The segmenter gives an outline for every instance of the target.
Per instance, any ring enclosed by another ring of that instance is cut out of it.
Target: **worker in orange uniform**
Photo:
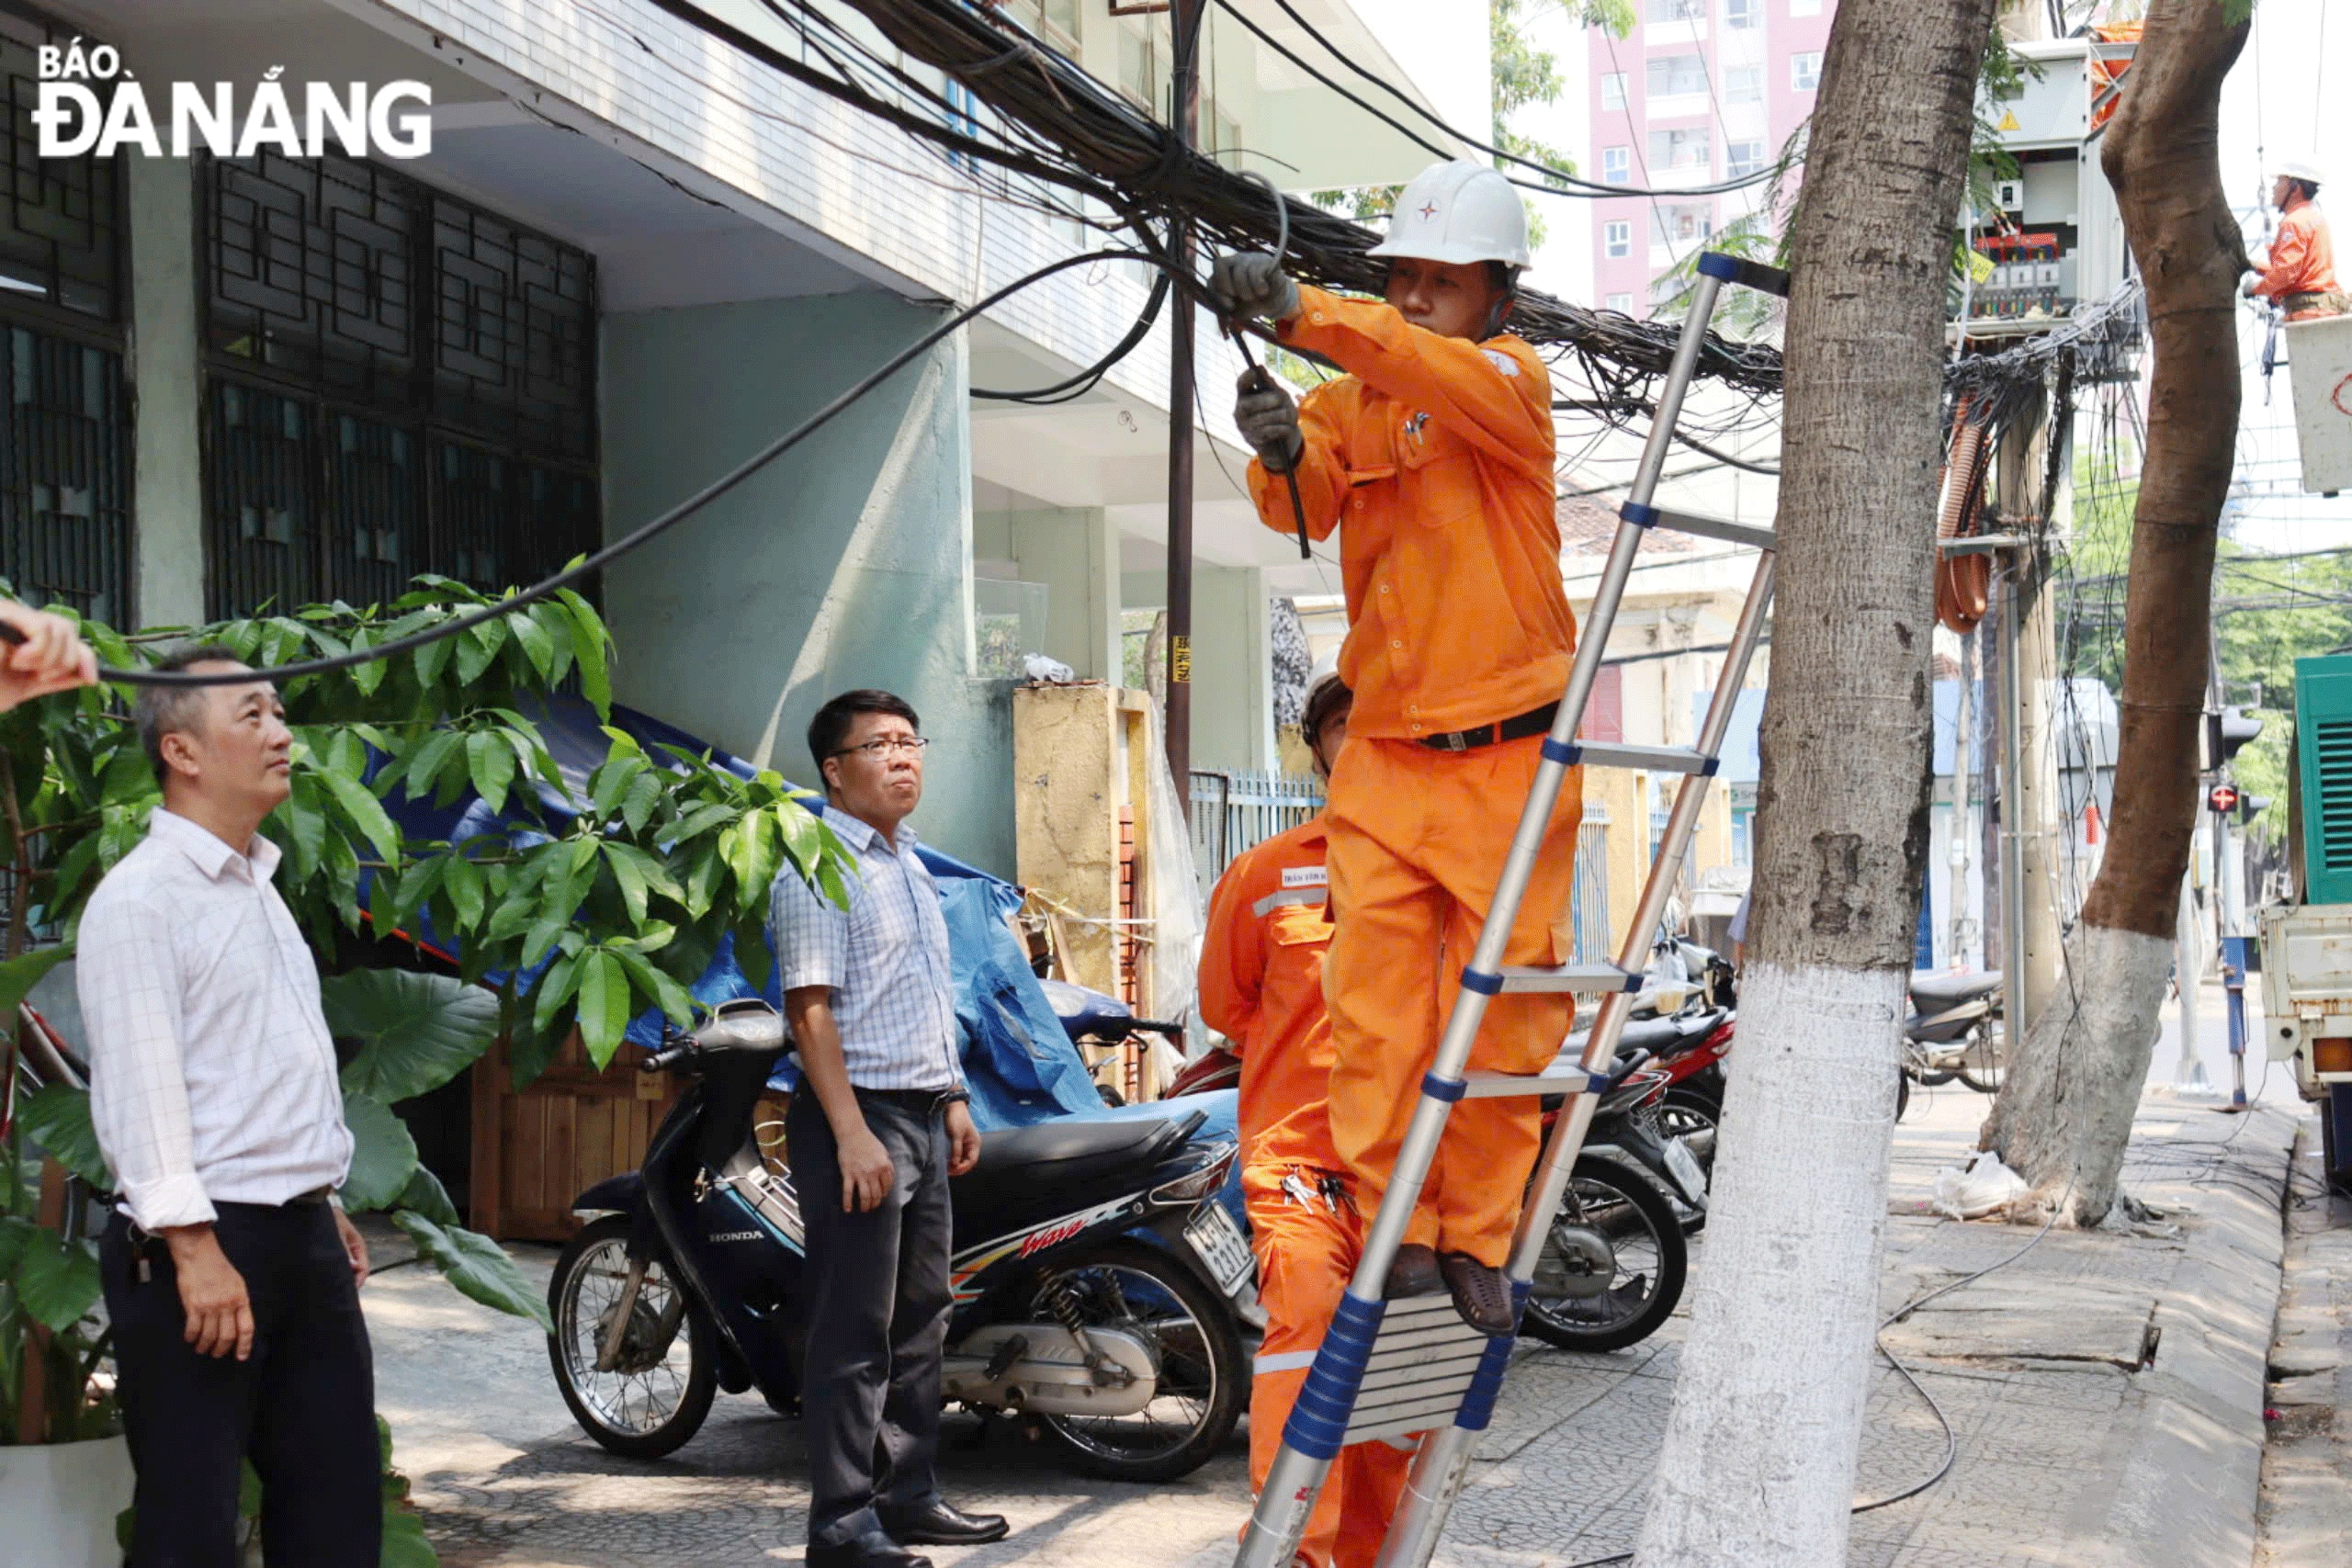
[[[2316,166],[2301,160],[2286,160],[2276,166],[2271,198],[2281,213],[2280,223],[2268,246],[2266,264],[2257,275],[2246,280],[2243,292],[2276,304],[2290,322],[2345,314],[2348,305],[2338,288],[2334,268],[2332,239],[2326,219],[2315,202],[2322,179]]]
[[[1388,263],[1384,301],[1349,299],[1293,281],[1272,255],[1240,252],[1217,258],[1209,288],[1229,316],[1270,319],[1284,344],[1317,354],[1349,373],[1310,392],[1302,407],[1263,377],[1245,376],[1235,418],[1258,452],[1249,483],[1263,522],[1283,533],[1294,528],[1286,476],[1295,476],[1312,536],[1339,531],[1350,628],[1338,670],[1355,695],[1350,739],[1329,782],[1327,863],[1338,929],[1324,971],[1335,1058],[1329,1091],[1331,1131],[1368,1215],[1383,1192],[1498,880],[1569,671],[1576,630],[1559,572],[1550,388],[1545,365],[1524,341],[1503,331],[1527,255],[1525,215],[1516,191],[1492,168],[1459,160],[1427,169],[1400,194],[1385,241],[1370,253]],[[1449,1290],[1464,1321],[1490,1335],[1510,1334],[1515,1319],[1501,1269],[1538,1145],[1538,1108],[1532,1100],[1496,1098],[1457,1103],[1385,1288],[1390,1297]],[[1563,960],[1581,781],[1571,770],[1507,947],[1508,964],[1551,964]],[[1555,1059],[1573,1019],[1566,995],[1518,993],[1491,998],[1469,1065],[1477,1069],[1535,1073]]]
[[[1198,987],[1203,1018],[1226,1036],[1243,1062],[1238,1115],[1244,1153],[1243,1186],[1266,1324],[1250,1390],[1250,1462],[1253,1491],[1261,1488],[1283,1439],[1283,1427],[1361,1253],[1363,1224],[1351,1180],[1333,1144],[1324,1099],[1332,1056],[1322,985],[1325,956],[1334,930],[1327,902],[1325,824],[1320,815],[1244,852],[1225,873],[1213,895]],[[1303,1533],[1297,1561],[1314,1568],[1371,1568],[1408,1474],[1410,1454],[1383,1440],[1349,1446],[1334,1463]],[[1347,735],[1351,694],[1332,670],[1311,682],[1301,723],[1302,736],[1326,779]]]

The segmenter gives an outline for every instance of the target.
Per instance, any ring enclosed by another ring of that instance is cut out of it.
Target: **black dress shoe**
[[[879,1517],[888,1537],[902,1544],[971,1545],[1003,1540],[1010,1530],[1004,1516],[967,1514],[940,1499],[926,1507],[903,1511],[883,1511]]]
[[[825,1545],[809,1544],[805,1552],[806,1568],[933,1568],[930,1559],[907,1551],[899,1543],[882,1532],[870,1530],[850,1540]]]
[[[1508,1337],[1515,1334],[1516,1323],[1509,1288],[1501,1269],[1485,1264],[1466,1253],[1447,1252],[1439,1260],[1439,1268],[1463,1322],[1489,1337]]]
[[[1385,1276],[1384,1291],[1385,1299],[1395,1300],[1439,1293],[1444,1287],[1435,1249],[1422,1244],[1403,1244],[1399,1247]]]

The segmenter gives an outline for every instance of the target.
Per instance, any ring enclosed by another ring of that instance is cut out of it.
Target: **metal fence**
[[[1190,776],[1190,809],[1193,858],[1204,909],[1214,885],[1232,860],[1254,845],[1307,819],[1324,804],[1320,782],[1309,777],[1249,771],[1234,772],[1194,770]]]
[[[1204,908],[1216,882],[1234,859],[1256,844],[1306,820],[1325,803],[1320,782],[1312,778],[1266,773],[1194,770],[1191,775],[1191,822],[1193,857]],[[1571,905],[1576,962],[1606,961],[1611,958],[1607,850],[1609,818],[1604,808],[1588,805],[1580,828]]]

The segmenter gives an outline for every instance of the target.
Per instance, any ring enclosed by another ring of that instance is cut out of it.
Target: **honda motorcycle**
[[[1683,1210],[1704,1216],[1707,1179],[1682,1141],[1663,1135],[1655,1114],[1668,1077],[1639,1049],[1621,1060],[1601,1097],[1540,1255],[1521,1322],[1521,1331],[1562,1348],[1603,1351],[1635,1344],[1662,1326],[1679,1303],[1689,1266]],[[1547,1096],[1543,1122],[1547,1139],[1563,1100]]]
[[[1980,1093],[1997,1093],[2004,1068],[1996,1021],[1999,1016],[2004,977],[2001,971],[1958,974],[1914,972],[1909,982],[1910,1012],[1905,1022],[1905,1071],[1907,1077],[1928,1088],[1948,1083],[1955,1077]]]
[[[1203,1113],[1157,1120],[1065,1120],[985,1134],[978,1167],[953,1180],[952,1314],[944,1359],[944,1396],[979,1412],[1024,1416],[1051,1434],[1080,1470],[1112,1479],[1159,1482],[1190,1473],[1218,1450],[1248,1401],[1250,1366],[1234,1298],[1251,1280],[1252,1258],[1243,1235],[1214,1200],[1236,1155],[1232,1144],[1192,1145]],[[607,1449],[634,1458],[658,1458],[690,1439],[707,1416],[716,1392],[757,1390],[781,1414],[798,1410],[805,1330],[797,1310],[805,1259],[800,1204],[787,1171],[763,1159],[752,1125],[757,1100],[788,1046],[782,1019],[763,1002],[730,1002],[691,1035],[670,1029],[640,1070],[677,1074],[687,1085],[652,1138],[642,1167],[582,1192],[572,1208],[584,1225],[561,1253],[550,1286],[549,1359],[564,1399],[583,1429]]]

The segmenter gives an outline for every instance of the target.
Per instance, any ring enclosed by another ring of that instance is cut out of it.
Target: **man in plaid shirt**
[[[787,1156],[806,1223],[809,1325],[803,1393],[812,1495],[807,1560],[810,1568],[931,1568],[909,1545],[985,1543],[1007,1534],[1002,1517],[964,1515],[940,1496],[933,1470],[941,1416],[942,1354],[950,1307],[951,1218],[947,1178],[971,1169],[980,1151],[961,1070],[946,932],[937,891],[905,820],[921,800],[923,747],[914,709],[892,694],[864,689],[832,697],[812,719],[808,740],[829,796],[821,817],[856,857],[848,909],[832,906],[787,868],[772,889],[771,936],[803,1079],[787,1115]]]

